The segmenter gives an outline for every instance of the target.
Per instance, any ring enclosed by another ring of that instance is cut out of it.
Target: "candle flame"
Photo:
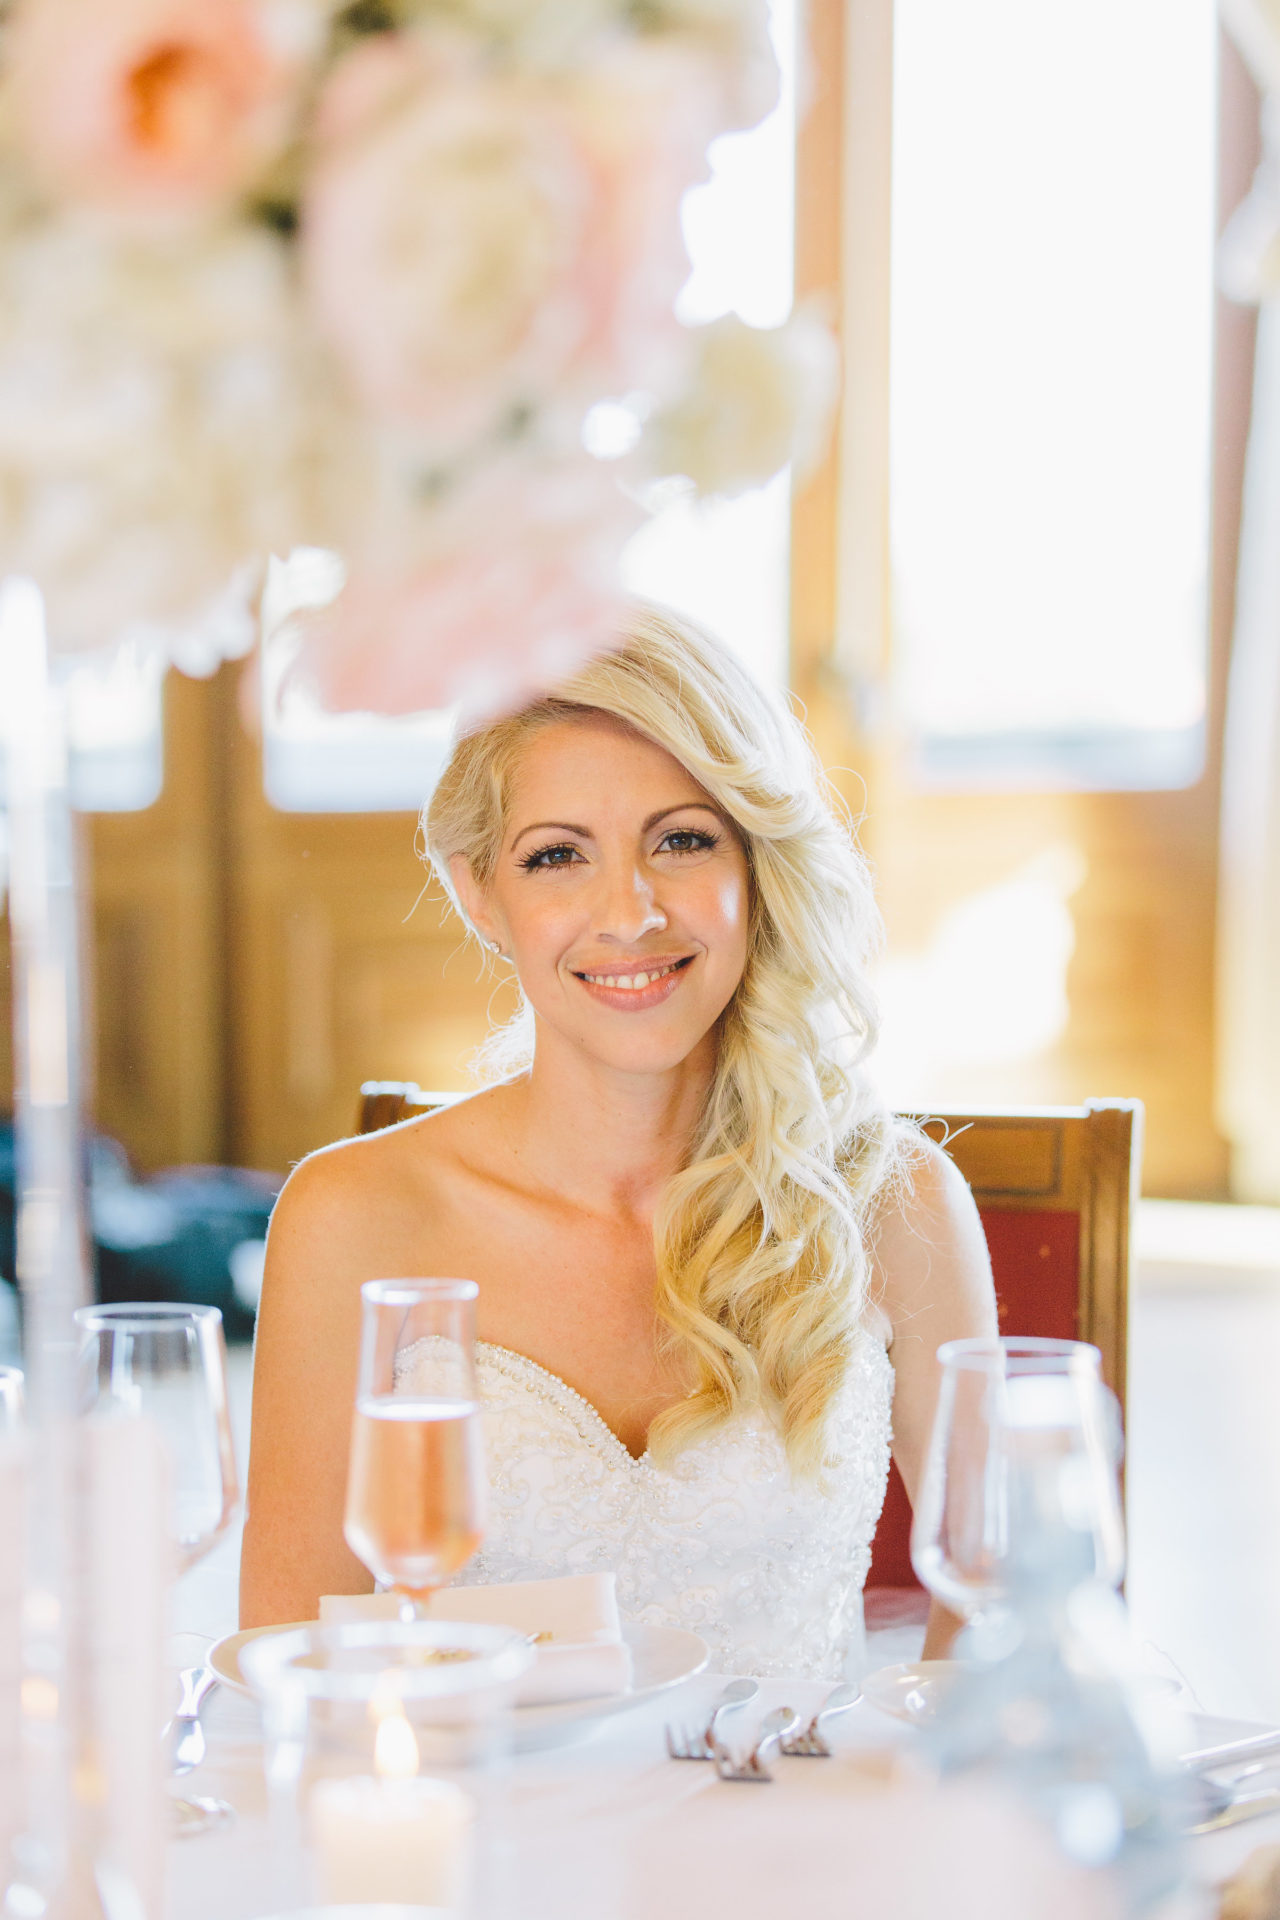
[[[377,1725],[374,1748],[374,1765],[377,1776],[383,1780],[415,1778],[419,1769],[419,1751],[417,1742],[398,1695],[389,1687],[377,1696],[372,1704],[377,1714]]]

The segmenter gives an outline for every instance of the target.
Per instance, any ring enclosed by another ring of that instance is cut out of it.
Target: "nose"
[[[669,921],[656,895],[652,877],[642,866],[629,863],[620,863],[603,873],[597,906],[596,932],[602,939],[611,940],[623,946],[634,944],[644,935],[665,929]]]

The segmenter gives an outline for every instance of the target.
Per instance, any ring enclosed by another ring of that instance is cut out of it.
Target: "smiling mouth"
[[[637,970],[630,974],[603,974],[584,971],[577,973],[578,978],[591,985],[611,990],[632,991],[642,991],[665,978],[682,970],[690,964],[694,956],[690,955],[675,961],[661,964],[648,970]]]

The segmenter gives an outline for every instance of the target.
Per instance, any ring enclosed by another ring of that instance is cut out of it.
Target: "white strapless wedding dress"
[[[668,1468],[631,1455],[591,1405],[560,1378],[518,1353],[477,1341],[477,1368],[483,1404],[489,1495],[485,1542],[458,1583],[500,1582],[613,1569],[623,1616],[643,1623],[692,1629],[709,1643],[713,1668],[734,1673],[838,1678],[859,1668],[863,1643],[861,1594],[888,1476],[893,1371],[884,1345],[865,1329],[856,1336],[847,1373],[831,1412],[827,1450],[834,1461],[822,1485],[793,1481],[777,1431],[763,1415],[740,1419],[679,1454]],[[421,1391],[410,1347],[396,1369],[400,1391]]]

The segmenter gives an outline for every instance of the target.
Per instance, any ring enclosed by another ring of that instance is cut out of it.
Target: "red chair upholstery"
[[[974,1191],[990,1250],[1002,1333],[1088,1340],[1101,1347],[1105,1379],[1124,1406],[1130,1213],[1138,1173],[1141,1109],[1139,1102],[1097,1101],[1080,1108],[938,1117],[926,1121],[927,1130],[952,1156]],[[868,1589],[918,1588],[908,1552],[912,1512],[895,1466],[874,1543]],[[887,1609],[868,1592],[868,1619]]]

